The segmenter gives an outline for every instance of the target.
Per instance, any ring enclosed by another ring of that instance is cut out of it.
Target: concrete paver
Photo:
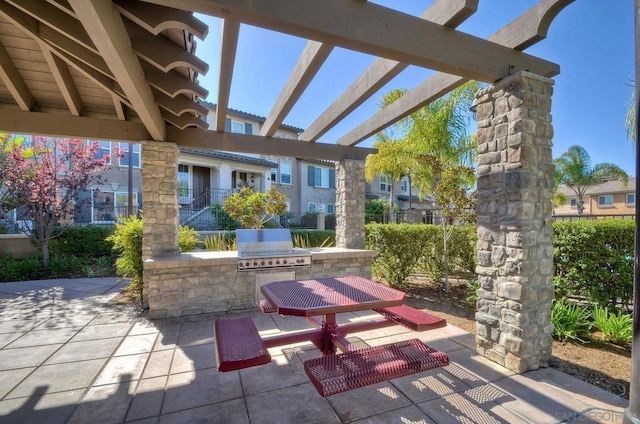
[[[163,424],[200,422],[233,424],[284,423],[422,423],[426,424],[458,422],[481,423],[621,423],[626,400],[550,368],[517,375],[476,354],[474,336],[452,326],[417,334],[399,326],[349,335],[350,341],[364,347],[417,337],[437,349],[448,353],[451,364],[447,367],[396,379],[324,398],[319,395],[304,371],[302,361],[322,355],[314,345],[305,343],[270,349],[272,360],[270,364],[226,373],[217,373],[213,324],[219,317],[251,315],[262,336],[310,328],[304,319],[265,314],[256,310],[154,320],[150,320],[137,307],[109,303],[125,284],[112,278],[52,280],[0,284],[0,424],[34,422],[61,423],[118,423]],[[371,312],[339,315],[339,322],[351,322],[372,317]]]

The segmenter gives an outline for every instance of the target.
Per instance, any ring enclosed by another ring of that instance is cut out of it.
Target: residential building
[[[629,216],[635,214],[636,201],[635,196],[635,177],[630,177],[626,183],[620,180],[611,180],[589,188],[586,194],[583,198],[584,205],[583,216]],[[566,201],[564,205],[554,206],[554,215],[559,216],[578,215],[577,204],[578,206],[578,198],[574,191],[568,187],[562,186],[558,190],[566,196]]]

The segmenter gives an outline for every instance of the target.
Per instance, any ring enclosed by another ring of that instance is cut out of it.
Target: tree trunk
[[[42,254],[43,266],[46,268],[50,267],[49,266],[49,262],[50,256],[48,245],[48,240],[42,242],[40,246]]]
[[[445,291],[448,292],[450,291],[450,288],[448,276],[449,271],[448,262],[448,238],[446,227],[446,221],[443,220],[443,252],[444,274],[444,279]]]

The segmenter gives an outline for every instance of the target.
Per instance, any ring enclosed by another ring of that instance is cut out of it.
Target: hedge
[[[443,255],[443,231],[441,226],[417,224],[367,224],[365,228],[366,238],[366,248],[378,251],[374,261],[372,271],[374,275],[384,278],[390,285],[396,287],[402,285],[412,273],[419,272],[428,273],[433,279],[439,279],[443,276],[444,268]],[[462,274],[470,274],[475,271],[476,227],[456,227],[449,243],[449,260],[451,273]]]
[[[558,222],[554,224],[554,240],[553,244],[554,266],[554,283],[556,287],[556,298],[563,298],[568,296],[584,298],[603,307],[625,306],[631,304],[633,292],[635,220],[607,219],[570,222]]]

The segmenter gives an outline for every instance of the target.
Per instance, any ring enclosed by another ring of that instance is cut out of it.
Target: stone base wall
[[[337,248],[313,249],[311,267],[289,268],[254,271],[237,271],[237,252],[198,252],[181,254],[173,257],[161,257],[146,260],[144,264],[144,302],[149,308],[149,318],[156,319],[253,308],[256,307],[256,277],[268,278],[270,274],[290,271],[295,272],[295,279],[302,279],[334,276],[355,275],[371,278],[371,266],[376,252],[365,250],[350,250]]]
[[[357,160],[344,160],[336,164],[336,246],[343,248],[361,249],[365,248],[365,162]]]

